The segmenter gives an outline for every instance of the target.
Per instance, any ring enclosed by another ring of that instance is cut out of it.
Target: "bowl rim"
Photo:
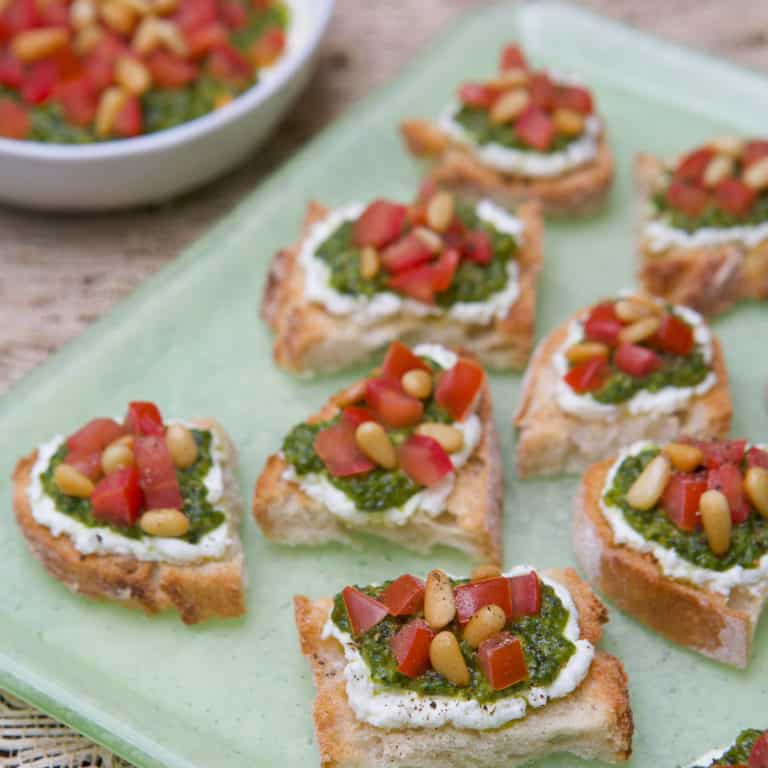
[[[289,50],[277,63],[268,77],[264,78],[224,107],[171,128],[133,138],[74,145],[0,138],[0,155],[12,156],[22,159],[73,161],[94,160],[108,158],[128,158],[139,155],[159,153],[220,129],[238,120],[265,102],[288,82],[316,50],[326,30],[335,4],[335,0],[284,0],[294,14],[301,12],[311,15],[308,32],[303,39],[299,39],[295,51]]]

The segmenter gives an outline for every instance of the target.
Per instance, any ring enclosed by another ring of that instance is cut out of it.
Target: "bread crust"
[[[728,597],[666,577],[655,558],[650,553],[642,553],[615,542],[612,528],[600,510],[600,500],[608,473],[615,459],[609,459],[592,465],[584,475],[575,501],[572,534],[576,556],[591,582],[622,610],[672,641],[723,663],[742,668],[748,665],[755,630],[768,590],[759,598],[742,589],[733,590]]]
[[[479,561],[500,563],[502,558],[502,523],[504,482],[497,436],[493,419],[490,393],[486,381],[476,410],[483,427],[481,441],[465,464],[457,470],[455,484],[442,513],[434,518],[418,512],[403,525],[397,526],[371,523],[361,527],[348,525],[318,502],[304,494],[297,484],[282,477],[289,465],[277,454],[271,455],[256,483],[252,504],[253,516],[267,538],[284,543],[316,545],[332,541],[355,543],[360,532],[388,539],[417,552],[428,553],[437,543],[458,548]],[[338,413],[339,409],[332,397],[321,411],[308,421],[328,420]]]
[[[551,359],[567,337],[569,324],[583,314],[581,310],[555,329],[539,343],[523,381],[521,399],[514,423],[519,432],[517,446],[517,470],[520,477],[564,473],[581,473],[592,463],[618,452],[620,448],[641,439],[667,442],[682,434],[704,439],[723,438],[730,430],[732,407],[727,372],[721,346],[717,338],[712,337],[713,353],[713,369],[717,377],[716,385],[703,395],[694,397],[683,411],[671,414],[627,415],[613,421],[582,419],[562,411],[557,403],[556,390],[558,376]]]
[[[301,595],[293,599],[302,652],[310,661],[317,693],[313,709],[316,735],[323,768],[387,768],[406,764],[415,768],[462,768],[469,764],[482,768],[500,765],[515,766],[556,751],[568,751],[583,757],[615,762],[625,761],[630,756],[633,726],[625,672],[620,661],[607,653],[597,651],[590,672],[576,691],[565,698],[553,701],[541,710],[531,710],[525,718],[493,731],[475,731],[448,726],[432,729],[381,729],[357,720],[347,701],[343,671],[345,662],[342,648],[334,638],[322,638],[322,630],[332,605],[330,598],[313,601]],[[580,615],[581,636],[596,644],[602,635],[602,625],[607,619],[606,609],[571,568],[543,572],[569,588]]]
[[[86,555],[79,552],[65,533],[54,537],[50,529],[34,520],[27,494],[31,470],[37,458],[37,450],[18,461],[13,476],[13,503],[16,519],[33,556],[40,561],[47,571],[72,591],[98,599],[106,599],[153,614],[172,608],[178,611],[184,623],[195,624],[210,618],[225,618],[241,616],[245,611],[245,584],[244,557],[237,532],[242,512],[242,504],[233,471],[236,460],[236,450],[222,427],[213,419],[201,419],[193,422],[198,427],[215,431],[226,452],[224,463],[224,493],[222,504],[226,505],[233,520],[233,543],[225,558],[186,565],[163,562],[142,561],[130,556],[90,554]]]
[[[524,239],[518,254],[520,295],[506,315],[487,324],[466,323],[447,317],[421,318],[410,315],[396,315],[369,325],[360,325],[346,316],[334,316],[319,304],[308,302],[304,296],[304,272],[299,262],[299,253],[312,225],[326,216],[329,210],[313,201],[306,212],[301,240],[293,246],[279,251],[271,263],[264,289],[261,315],[275,334],[273,354],[275,361],[281,368],[301,374],[335,370],[367,359],[372,352],[397,339],[411,345],[426,342],[440,343],[446,346],[464,346],[488,367],[523,369],[533,347],[537,279],[543,263],[543,225],[537,204],[529,203],[520,207],[516,214],[524,223]]]
[[[591,215],[603,206],[614,177],[614,160],[604,133],[600,135],[596,159],[555,177],[531,177],[503,173],[483,163],[468,145],[454,139],[436,124],[425,120],[413,119],[401,123],[400,129],[409,150],[415,155],[430,158],[434,163],[428,175],[437,185],[470,197],[490,197],[503,206],[515,206],[526,200],[535,200],[540,204],[545,215]]]
[[[661,251],[652,250],[648,237],[644,237],[643,226],[651,217],[647,202],[664,178],[664,163],[659,157],[641,153],[635,158],[634,172],[639,224],[637,238],[638,279],[650,294],[662,297],[668,301],[691,306],[703,314],[710,316],[724,311],[743,299],[768,300],[768,236],[753,248],[736,241],[721,244],[690,247],[675,245]]]

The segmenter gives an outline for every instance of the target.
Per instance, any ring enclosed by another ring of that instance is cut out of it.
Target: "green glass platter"
[[[216,416],[229,429],[241,451],[240,483],[247,500],[265,459],[292,425],[310,413],[353,374],[304,381],[279,372],[271,363],[271,337],[257,314],[267,263],[276,249],[295,240],[306,203],[313,198],[332,204],[384,195],[407,200],[413,195],[422,169],[404,153],[395,126],[402,117],[435,115],[461,80],[491,75],[502,44],[517,38],[535,63],[580,75],[595,89],[617,160],[617,183],[604,212],[592,219],[548,224],[537,318],[538,338],[580,306],[634,282],[631,160],[638,150],[673,154],[716,133],[765,134],[768,82],[756,74],[662,42],[557,2],[517,5],[506,3],[463,18],[390,84],[325,132],[180,258],[3,398],[0,404],[0,473],[5,510],[0,522],[0,685],[141,766],[190,767],[269,766],[304,767],[318,764],[311,718],[313,687],[295,635],[291,599],[295,593],[324,596],[349,583],[366,583],[410,570],[419,574],[435,564],[461,574],[470,562],[445,549],[423,558],[371,540],[358,550],[336,546],[297,550],[266,543],[249,515],[243,525],[249,584],[247,617],[188,628],[172,614],[154,617],[72,595],[30,557],[12,516],[10,478],[15,461],[53,433],[67,433],[94,415],[120,414],[129,399],[154,399],[167,416]],[[632,765],[647,768],[683,764],[712,746],[726,744],[744,726],[768,727],[768,621],[759,630],[750,671],[733,671],[669,643],[612,609],[603,647],[621,657],[628,671],[637,730]],[[521,382],[520,375],[494,375],[492,381],[507,481],[504,536],[506,563],[530,562],[539,566],[574,565],[568,528],[578,478],[518,482],[514,475],[512,418]],[[768,377],[768,306],[747,303],[714,322],[725,344],[735,406],[734,434],[766,440],[768,427],[762,392]],[[581,764],[573,757],[554,757],[539,764],[549,767]]]

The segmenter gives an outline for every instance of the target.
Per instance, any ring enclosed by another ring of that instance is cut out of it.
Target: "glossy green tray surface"
[[[461,573],[470,567],[465,558],[445,550],[425,559],[373,541],[358,551],[338,546],[295,550],[265,543],[250,516],[242,525],[249,580],[247,617],[187,628],[172,614],[156,618],[71,595],[31,558],[11,516],[9,477],[16,459],[55,432],[67,433],[94,415],[121,414],[128,399],[155,399],[167,416],[216,415],[231,432],[241,452],[240,481],[247,500],[264,461],[286,431],[350,378],[350,374],[303,382],[280,372],[270,363],[271,338],[257,314],[267,262],[277,248],[294,240],[305,204],[312,197],[332,204],[384,194],[409,199],[418,181],[420,168],[403,152],[394,125],[405,116],[436,114],[460,80],[491,75],[503,42],[519,38],[535,63],[578,74],[595,87],[618,163],[618,181],[607,208],[597,219],[548,225],[538,313],[538,337],[578,307],[633,282],[630,160],[638,150],[673,153],[714,133],[762,133],[768,108],[768,84],[760,76],[654,40],[566,5],[505,5],[466,17],[393,83],[315,141],[181,258],[4,398],[0,408],[0,430],[6,436],[0,457],[6,513],[0,523],[0,684],[142,766],[309,766],[318,764],[311,719],[313,692],[308,666],[298,650],[291,605],[292,594],[326,595],[349,583],[364,583],[436,565]],[[645,768],[682,764],[713,746],[727,743],[743,726],[768,726],[768,628],[762,623],[750,672],[732,671],[672,645],[612,609],[603,647],[621,656],[629,673],[636,726],[634,765]],[[497,375],[492,382],[508,484],[505,523],[506,563],[531,562],[541,567],[574,564],[568,531],[577,478],[521,482],[514,480],[512,417],[520,386],[519,375]],[[768,375],[766,306],[746,305],[717,320],[715,327],[725,344],[736,409],[734,434],[766,440],[768,421],[760,393]],[[571,756],[543,760],[541,766],[573,766],[582,763]]]

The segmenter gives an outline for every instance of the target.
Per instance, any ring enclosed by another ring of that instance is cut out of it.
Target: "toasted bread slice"
[[[612,530],[599,505],[607,475],[615,459],[609,459],[593,465],[585,472],[575,504],[572,535],[576,556],[591,582],[626,613],[673,641],[720,662],[745,669],[749,662],[752,642],[761,611],[768,596],[768,586],[759,598],[740,588],[732,591],[729,597],[666,577],[653,556],[615,543]]]
[[[644,231],[644,225],[648,219],[648,201],[664,176],[664,163],[659,157],[641,153],[636,157],[634,168],[639,224],[637,243],[638,278],[648,292],[672,302],[690,306],[705,315],[712,315],[726,310],[742,299],[768,300],[768,236],[752,248],[738,241],[708,245],[689,246],[675,245],[661,251],[653,249]]]
[[[626,415],[612,421],[581,419],[560,409],[556,396],[558,374],[552,363],[553,356],[566,339],[569,325],[578,314],[555,329],[539,343],[523,381],[520,403],[515,419],[515,426],[519,430],[517,448],[517,470],[520,477],[564,473],[582,473],[590,464],[618,452],[620,448],[641,439],[667,442],[681,434],[706,439],[724,437],[730,429],[732,410],[727,371],[719,341],[713,336],[713,368],[717,378],[715,386],[704,394],[693,398],[684,410],[668,414],[650,414]]]
[[[525,367],[533,345],[537,278],[542,266],[542,223],[537,204],[520,206],[517,215],[524,225],[523,242],[517,254],[520,295],[506,315],[487,324],[466,323],[446,315],[427,318],[401,314],[387,317],[370,324],[361,325],[348,315],[332,315],[324,307],[306,300],[304,294],[304,270],[298,262],[302,241],[277,253],[271,264],[263,295],[262,316],[275,335],[274,356],[276,363],[287,370],[305,374],[339,369],[367,359],[371,354],[397,338],[409,345],[428,342],[464,347],[487,366],[500,369]],[[310,203],[304,222],[304,238],[313,224],[327,215],[328,210],[318,203]]]
[[[351,526],[317,501],[304,494],[296,483],[283,477],[288,466],[280,455],[274,454],[269,457],[255,487],[253,499],[253,514],[267,539],[294,545],[316,545],[333,541],[353,544],[356,534],[365,533],[387,539],[417,552],[428,553],[436,544],[454,547],[481,561],[500,563],[502,555],[501,521],[503,506],[503,474],[497,436],[493,420],[490,393],[486,382],[476,409],[484,430],[481,440],[465,464],[457,469],[454,488],[446,501],[444,511],[435,518],[418,511],[404,525],[388,525],[372,522],[364,526]],[[333,398],[309,422],[331,419],[340,410]]]
[[[242,509],[242,502],[235,478],[236,450],[222,427],[212,419],[201,419],[193,422],[195,426],[215,432],[226,453],[223,463],[224,492],[219,506],[225,507],[232,521],[232,542],[224,558],[184,564],[165,562],[142,561],[131,556],[91,554],[85,555],[78,551],[66,534],[54,536],[49,529],[34,519],[27,494],[31,471],[37,457],[36,451],[18,461],[13,476],[14,485],[13,504],[17,521],[32,553],[53,577],[65,584],[70,590],[94,598],[114,600],[125,606],[143,609],[149,615],[173,608],[178,611],[184,623],[193,624],[214,617],[224,618],[240,616],[245,612],[244,594],[245,588],[244,558],[238,532]]]
[[[517,766],[553,752],[569,752],[583,757],[612,762],[622,762],[630,756],[633,725],[625,672],[620,661],[607,653],[598,650],[586,679],[571,695],[548,703],[543,709],[529,711],[525,718],[498,729],[487,731],[460,729],[451,726],[417,729],[381,729],[357,720],[347,701],[344,675],[345,659],[343,650],[335,638],[322,638],[322,631],[332,605],[330,598],[314,601],[298,595],[294,600],[296,621],[303,653],[311,664],[317,694],[314,705],[315,730],[323,768],[390,768],[406,765],[416,768],[447,768]],[[608,615],[603,605],[571,568],[543,572],[568,587],[579,612],[582,636],[597,645]]]
[[[489,197],[502,206],[513,207],[525,201],[538,201],[545,215],[590,215],[602,207],[612,184],[614,173],[614,160],[603,133],[600,138],[596,157],[590,162],[554,177],[537,177],[506,174],[485,164],[472,152],[472,148],[454,139],[436,124],[428,121],[415,119],[403,121],[400,127],[407,146],[414,155],[431,159],[434,163],[428,175],[438,186],[470,198]]]

